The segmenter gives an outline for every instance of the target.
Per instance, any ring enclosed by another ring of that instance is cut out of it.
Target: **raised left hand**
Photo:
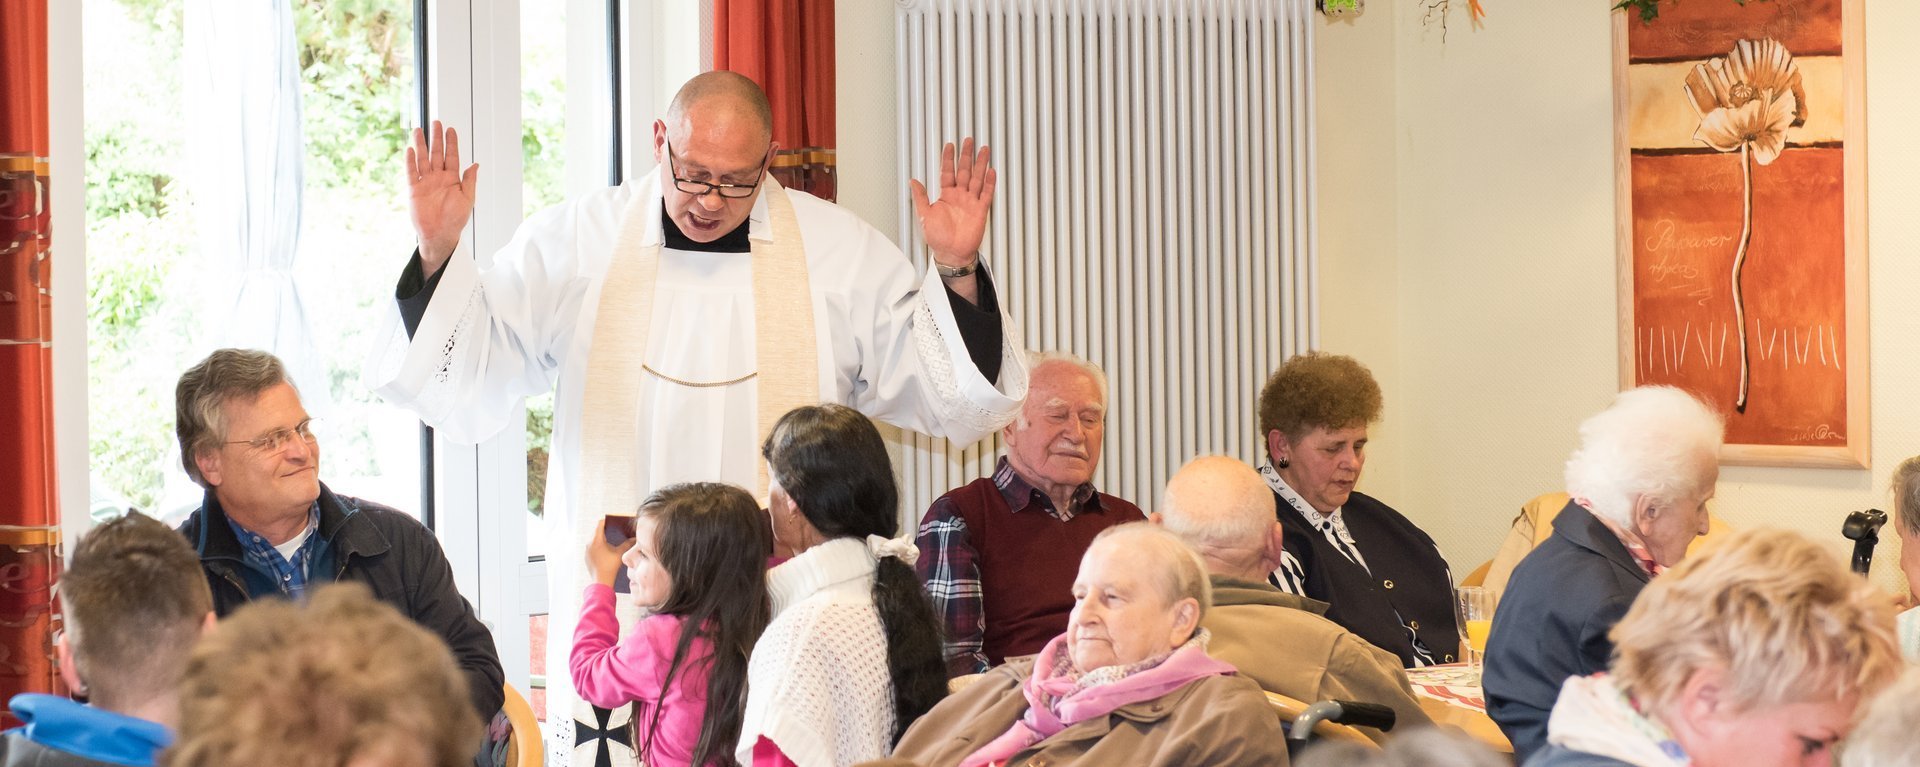
[[[974,263],[984,237],[997,179],[996,171],[990,167],[990,147],[980,146],[976,155],[973,137],[966,137],[962,142],[957,153],[954,143],[944,144],[939,165],[939,199],[930,202],[926,187],[918,180],[912,180],[910,189],[917,217],[921,223],[923,234],[936,262],[951,267],[964,267]]]

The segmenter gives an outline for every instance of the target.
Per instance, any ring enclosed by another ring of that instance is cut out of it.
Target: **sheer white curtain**
[[[290,366],[310,411],[324,403],[328,391],[302,296],[294,277],[300,234],[304,150],[293,9],[289,0],[188,0],[186,8],[185,81],[190,112],[188,144],[194,157],[193,190],[201,232],[200,260],[207,270],[202,318],[208,331],[203,337],[205,348],[244,347],[272,351]]]
[[[301,122],[300,80],[291,0],[187,0],[184,14],[183,85],[187,95],[186,144],[191,162],[187,177],[200,237],[189,257],[196,274],[191,286],[197,303],[196,356],[224,347],[254,348],[274,353],[289,367],[311,415],[325,415],[330,403],[328,382],[295,273],[300,238],[304,147]],[[196,507],[201,493],[181,472],[169,470],[159,510],[164,513]]]

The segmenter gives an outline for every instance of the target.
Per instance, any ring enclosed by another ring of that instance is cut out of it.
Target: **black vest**
[[[1431,538],[1397,511],[1363,493],[1353,492],[1342,508],[1342,518],[1369,567],[1365,570],[1345,557],[1301,515],[1276,494],[1276,513],[1284,529],[1284,548],[1298,560],[1306,577],[1306,596],[1330,604],[1325,617],[1380,648],[1398,654],[1404,666],[1413,667],[1415,657],[1412,644],[1399,619],[1405,619],[1438,663],[1456,662],[1459,642],[1449,570]]]

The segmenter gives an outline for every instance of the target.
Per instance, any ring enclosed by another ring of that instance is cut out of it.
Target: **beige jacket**
[[[1308,703],[1335,699],[1387,705],[1396,712],[1396,732],[1432,724],[1413,696],[1408,680],[1395,654],[1382,650],[1320,615],[1327,608],[1324,603],[1285,593],[1270,584],[1212,575],[1213,604],[1201,623],[1213,634],[1208,649],[1211,657],[1231,663],[1264,689]],[[1386,736],[1370,728],[1359,728],[1378,742]]]
[[[1178,767],[1193,765],[1221,767],[1288,764],[1284,734],[1262,691],[1251,681],[1241,676],[1214,676],[1197,681],[1156,699],[1121,707],[1109,715],[1077,723],[1019,753],[1007,762],[1008,767],[1054,767],[1064,765],[1126,765]],[[940,703],[908,729],[889,760],[867,763],[867,767],[890,765],[951,767],[1008,730],[1029,708],[1021,688],[1032,671],[1032,660],[1015,660],[990,671]]]

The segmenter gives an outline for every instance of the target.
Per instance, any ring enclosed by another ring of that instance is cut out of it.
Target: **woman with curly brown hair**
[[[1258,468],[1275,495],[1277,517],[1283,525],[1286,557],[1270,580],[1285,591],[1329,603],[1325,616],[1375,645],[1398,655],[1406,667],[1454,662],[1458,644],[1448,566],[1430,537],[1393,508],[1354,489],[1364,468],[1369,426],[1380,417],[1383,394],[1367,368],[1351,357],[1311,351],[1287,360],[1268,379],[1259,397],[1259,432],[1264,436],[1268,464]]]

